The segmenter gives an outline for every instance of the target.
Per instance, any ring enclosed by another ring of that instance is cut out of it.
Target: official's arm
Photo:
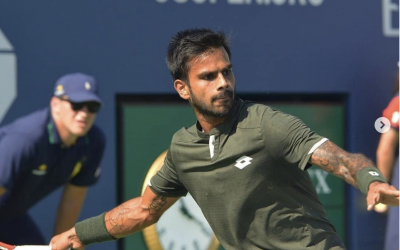
[[[71,228],[76,222],[79,216],[88,188],[86,187],[77,186],[72,184],[67,184],[64,189],[61,200],[58,207],[56,221],[54,231],[54,235],[59,234]]]

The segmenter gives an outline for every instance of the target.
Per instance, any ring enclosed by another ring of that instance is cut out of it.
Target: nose
[[[89,110],[86,104],[84,105],[83,106],[79,111],[81,111],[87,114],[89,114]]]
[[[221,90],[226,89],[229,85],[229,83],[225,76],[221,73],[220,73],[217,78],[218,83],[217,84],[217,90]]]

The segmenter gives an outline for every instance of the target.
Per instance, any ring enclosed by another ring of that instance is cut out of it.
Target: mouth
[[[77,123],[80,127],[86,127],[87,125],[87,121],[80,120],[82,121],[78,120]]]
[[[232,100],[233,96],[233,92],[229,91],[227,91],[213,98],[213,102],[218,101],[223,102],[227,102],[231,100]]]
[[[224,104],[228,103],[232,100],[231,99],[230,97],[222,97],[224,98],[219,98],[215,99],[214,103],[215,102],[218,102]]]

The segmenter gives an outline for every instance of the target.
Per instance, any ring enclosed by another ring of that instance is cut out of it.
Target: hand
[[[69,230],[61,234],[55,236],[51,239],[50,244],[52,250],[70,250],[68,249],[75,250],[83,250],[86,248],[85,247],[80,241],[76,234],[75,229],[74,227]]]
[[[373,210],[374,206],[379,203],[385,204],[389,206],[399,206],[399,192],[394,186],[390,186],[386,183],[378,182],[372,182],[369,186],[369,190],[367,196],[367,202],[368,206],[367,209],[369,211]]]

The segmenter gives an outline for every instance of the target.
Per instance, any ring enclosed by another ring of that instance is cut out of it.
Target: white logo
[[[85,88],[88,90],[90,90],[91,86],[89,82],[85,82]]]
[[[65,93],[63,87],[63,85],[58,85],[56,88],[56,90],[54,94],[54,95],[59,96],[64,94]]]
[[[237,160],[236,161],[235,167],[240,168],[238,169],[242,169],[251,164],[251,160],[253,160],[253,158],[247,156],[243,156]]]
[[[318,169],[309,169],[308,172],[309,173],[311,178],[317,182],[315,185],[316,190],[318,194],[328,194],[332,193],[332,191],[328,184],[327,179],[328,175],[329,176],[328,172]]]
[[[17,95],[17,61],[16,56],[13,52],[14,48],[0,29],[0,123],[4,117],[14,101]]]
[[[33,171],[32,169],[32,174],[37,175],[39,176],[44,175],[47,173],[46,170],[40,170],[34,169]]]
[[[262,5],[275,5],[280,6],[286,4],[293,6],[297,5],[302,6],[308,5],[308,4],[312,6],[320,6],[325,1],[323,0],[254,0],[256,1],[248,0],[227,0],[227,4],[234,5],[249,5],[253,4]],[[216,4],[218,0],[174,0],[172,1],[178,4],[185,4],[190,2],[194,2],[196,4],[203,4],[207,3],[212,4]],[[162,4],[168,2],[168,0],[157,0],[155,1]]]
[[[379,173],[378,173],[374,171],[369,171],[368,173],[373,176],[379,176]]]
[[[399,35],[399,28],[394,25],[395,21],[395,17],[399,15],[399,9],[398,0],[397,2],[390,0],[382,0],[382,10],[383,32],[384,36],[389,37],[398,37]]]

